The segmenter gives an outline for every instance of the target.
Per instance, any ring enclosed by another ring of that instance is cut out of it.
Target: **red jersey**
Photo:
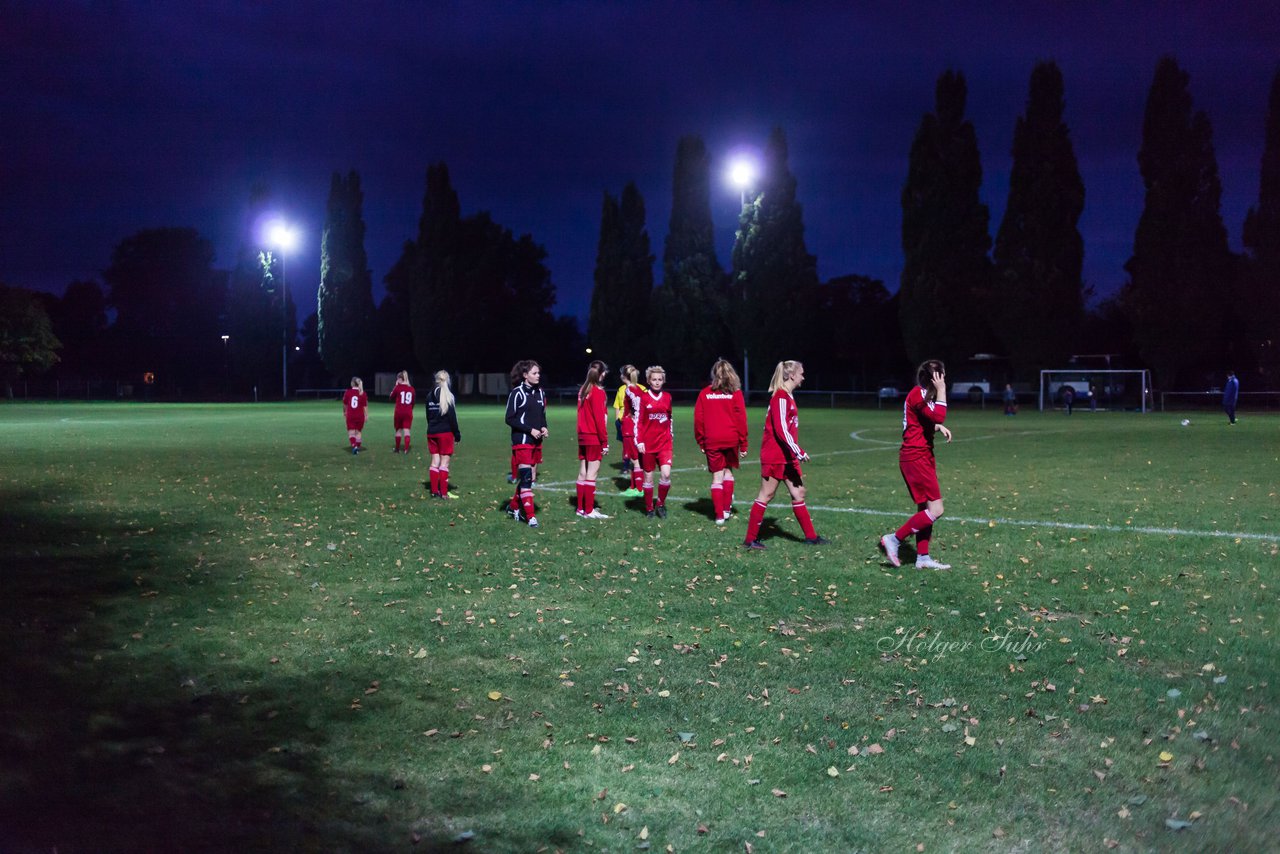
[[[696,444],[705,451],[712,450],[735,449],[744,454],[748,447],[748,430],[744,398],[741,391],[719,392],[708,386],[701,391],[695,404],[694,417],[694,436]]]
[[[900,452],[900,459],[908,460],[933,455],[934,437],[937,426],[945,421],[948,406],[944,402],[928,401],[924,387],[916,386],[907,395],[904,403],[903,422],[903,440]]]
[[[577,414],[577,422],[578,444],[583,445],[597,445],[603,448],[608,448],[607,409],[607,399],[604,390],[598,386],[592,385],[585,398],[579,398]]]
[[[779,388],[774,393],[769,403],[764,426],[760,458],[762,465],[779,465],[797,461],[806,455],[798,443],[798,412],[794,397],[783,388]]]
[[[637,444],[645,444],[644,453],[654,453],[672,447],[674,430],[672,415],[672,399],[669,393],[647,390],[638,393],[636,397],[638,403],[633,418],[634,437]]]
[[[624,416],[622,420],[622,431],[624,438],[634,438],[635,418],[640,403],[639,396],[645,390],[637,384],[627,385],[624,397]]]
[[[343,400],[344,413],[348,421],[364,421],[367,405],[367,394],[354,388],[348,388],[344,395]]]
[[[391,393],[390,397],[395,406],[395,414],[398,415],[406,414],[411,415],[414,402],[415,402],[415,389],[410,385],[403,383],[396,383]]]

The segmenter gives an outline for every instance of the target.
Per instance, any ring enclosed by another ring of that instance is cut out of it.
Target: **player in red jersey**
[[[457,495],[451,492],[449,486],[449,466],[455,443],[462,441],[458,424],[455,400],[450,388],[450,375],[441,369],[433,376],[436,384],[428,396],[426,404],[428,422],[427,435],[429,452],[431,456],[429,473],[431,497],[457,499]]]
[[[578,455],[580,466],[577,484],[577,515],[585,518],[596,519],[610,518],[595,508],[596,480],[602,457],[608,453],[607,398],[603,385],[609,369],[603,361],[595,360],[590,363],[585,381],[579,389],[577,418]]]
[[[766,547],[758,538],[765,511],[779,484],[785,482],[792,499],[792,508],[804,534],[806,543],[812,545],[826,544],[830,541],[816,533],[805,503],[805,491],[800,463],[810,458],[798,443],[798,411],[792,394],[804,381],[804,365],[797,361],[782,361],[776,366],[769,388],[771,395],[765,422],[760,455],[762,480],[760,491],[752,506],[743,547],[760,551]]]
[[[932,525],[943,515],[944,507],[936,472],[934,445],[934,432],[941,432],[947,443],[951,441],[953,433],[943,424],[947,411],[945,367],[940,360],[926,360],[917,369],[917,385],[908,393],[904,404],[903,437],[899,458],[900,469],[909,492],[918,509],[896,532],[882,536],[878,546],[894,567],[900,566],[899,547],[910,534],[916,534],[916,567],[922,569],[946,570],[951,566],[937,561],[929,554]]]
[[[363,383],[361,377],[352,377],[350,386],[343,395],[343,407],[352,455],[358,454],[362,447],[362,431],[366,422],[367,412],[367,396],[364,391]]]
[[[667,518],[665,503],[670,487],[670,476],[673,458],[673,440],[672,399],[669,393],[662,391],[665,381],[665,370],[660,366],[647,367],[645,379],[648,389],[635,395],[638,402],[633,418],[633,426],[640,466],[644,473],[643,490],[647,517]],[[658,498],[655,507],[653,477],[655,469],[659,471]]]
[[[540,387],[541,367],[534,360],[520,360],[513,366],[510,377],[513,386],[508,397],[505,420],[511,431],[513,452],[518,468],[518,478],[516,492],[509,504],[509,512],[517,521],[525,520],[532,529],[540,527],[535,512],[533,485],[536,478],[536,467],[541,462],[543,441],[548,434],[545,406],[545,394]]]
[[[639,381],[639,371],[632,365],[625,365],[621,373],[625,384],[621,389],[622,420],[621,424],[623,456],[631,464],[626,470],[629,481],[628,489],[623,491],[623,496],[634,497],[641,496],[644,474],[639,464],[639,453],[636,447],[635,424],[636,412],[640,403],[640,396],[646,389]]]
[[[741,382],[732,365],[724,359],[718,359],[712,367],[710,385],[703,389],[696,400],[694,414],[694,439],[705,455],[712,480],[710,488],[715,524],[722,525],[730,518],[733,498],[734,481],[733,470],[739,468],[739,459],[747,456],[748,442],[748,430],[744,398],[741,389]]]
[[[413,405],[415,398],[415,389],[410,383],[408,372],[402,370],[397,375],[396,382],[391,393],[390,398],[394,405],[393,426],[395,433],[395,444],[394,453],[400,453],[403,440],[403,451],[407,454],[410,448],[411,438],[411,429],[413,417]]]

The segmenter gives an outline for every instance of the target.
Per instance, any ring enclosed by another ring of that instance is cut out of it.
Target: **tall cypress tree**
[[[1055,63],[1043,62],[1032,70],[1026,113],[1016,121],[1012,150],[1013,159],[1009,195],[993,254],[996,272],[993,311],[999,336],[1016,371],[1029,377],[1040,369],[1065,366],[1084,314],[1082,285],[1083,241],[1076,226],[1084,206],[1084,188],[1063,114],[1063,78]]]
[[[787,141],[782,129],[774,128],[765,149],[760,191],[743,209],[733,253],[735,296],[739,297],[737,330],[738,341],[757,365],[766,366],[765,375],[778,360],[804,357],[805,344],[804,331],[810,324],[816,303],[818,282],[816,259],[805,247],[802,208],[796,198],[796,180],[789,170]]]
[[[604,196],[589,324],[589,340],[594,351],[616,362],[645,360],[653,349],[648,342],[650,332],[649,309],[653,286],[653,257],[645,221],[644,199],[632,181],[624,187],[619,203],[607,192]]]
[[[1188,75],[1172,57],[1163,57],[1158,64],[1145,109],[1142,146],[1138,158],[1146,192],[1144,207],[1135,234],[1133,257],[1125,264],[1129,276],[1124,300],[1134,318],[1135,336],[1141,355],[1157,373],[1156,381],[1171,389],[1196,370],[1204,370],[1221,357],[1226,300],[1222,295],[1231,291],[1233,265],[1220,212],[1221,188],[1209,120],[1202,111],[1193,111]]]
[[[588,341],[594,351],[606,360],[620,363],[629,359],[635,362],[639,355],[628,355],[621,345],[621,338],[626,336],[626,325],[637,320],[625,317],[617,308],[623,268],[621,214],[617,198],[606,190],[603,195],[596,259],[593,275],[593,288],[588,320]]]
[[[904,265],[899,296],[899,314],[906,351],[913,362],[937,357],[959,365],[992,342],[987,319],[991,282],[989,211],[979,200],[982,171],[974,126],[964,116],[968,91],[963,74],[948,70],[937,81],[935,111],[923,117],[910,151],[908,174],[902,195]]]
[[[319,353],[326,368],[337,381],[372,368],[374,340],[374,310],[369,269],[364,245],[365,227],[362,217],[363,196],[358,173],[353,170],[345,178],[336,172],[332,178],[321,248],[321,280],[317,300],[317,329]]]
[[[1280,378],[1280,70],[1272,80],[1268,105],[1258,204],[1251,207],[1245,219],[1243,238],[1246,254],[1238,304],[1245,335],[1268,387],[1273,387]]]
[[[678,143],[674,170],[672,210],[663,254],[663,285],[654,292],[654,316],[662,319],[654,331],[655,344],[663,359],[672,364],[672,373],[687,372],[699,378],[718,356],[732,356],[730,330],[725,314],[728,308],[725,274],[716,257],[710,201],[710,159],[704,141],[698,136],[684,136]]]

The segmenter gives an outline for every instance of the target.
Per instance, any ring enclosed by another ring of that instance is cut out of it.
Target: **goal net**
[[[1041,370],[1038,399],[1040,410],[1071,407],[1076,410],[1089,411],[1140,411],[1145,413],[1153,408],[1152,390],[1149,371],[1145,369],[1075,369]]]

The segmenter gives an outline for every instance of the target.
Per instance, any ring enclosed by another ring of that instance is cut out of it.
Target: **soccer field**
[[[452,478],[458,501],[428,498],[425,420],[419,410],[412,454],[392,454],[391,406],[372,404],[363,454],[351,456],[337,402],[240,405],[22,404],[0,407],[4,651],[0,659],[0,850],[432,850],[470,833],[475,850],[918,850],[1266,850],[1278,836],[1275,577],[1280,561],[1280,417],[1249,414],[1231,428],[1219,414],[1086,413],[1018,414],[957,408],[948,421],[956,440],[937,449],[946,516],[935,526],[933,553],[954,568],[940,573],[888,567],[874,543],[913,512],[896,465],[901,411],[800,409],[808,504],[827,546],[807,546],[783,494],[773,500],[762,533],[766,552],[741,549],[746,513],[758,487],[759,402],[750,407],[752,452],[738,476],[738,518],[716,527],[688,407],[676,408],[676,456],[668,519],[655,521],[619,496],[618,447],[606,458],[597,499],[608,521],[574,517],[577,465],[572,406],[554,405],[537,494],[541,527],[534,531],[504,514],[510,441],[500,406],[462,403]]]

